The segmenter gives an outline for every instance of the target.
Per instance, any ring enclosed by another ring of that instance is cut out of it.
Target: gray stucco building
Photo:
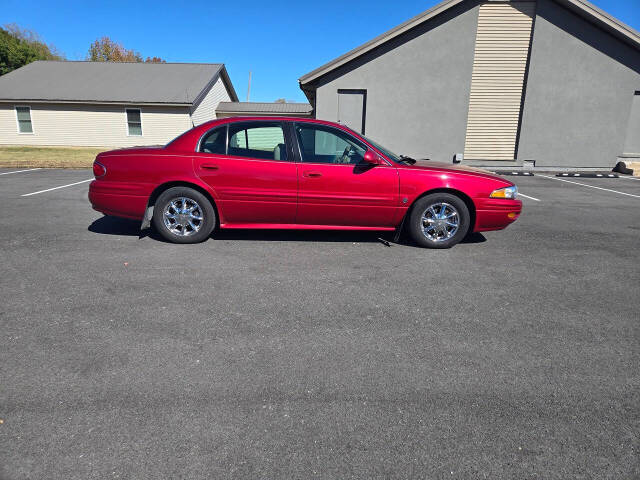
[[[455,153],[464,153],[464,163],[472,165],[517,167],[534,163],[536,167],[611,168],[619,159],[640,158],[640,34],[584,0],[491,1],[469,0],[446,0],[440,4],[302,77],[299,84],[313,105],[316,118],[342,122],[402,154],[449,162]]]

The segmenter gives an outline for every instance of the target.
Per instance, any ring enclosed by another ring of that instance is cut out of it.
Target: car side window
[[[297,124],[295,129],[301,149],[302,161],[308,163],[351,164],[361,164],[364,160],[364,155],[367,149],[366,146],[347,133],[336,129],[319,125],[307,124]]]
[[[252,124],[229,125],[229,132],[228,155],[234,156],[283,161],[287,161],[287,152],[282,124],[277,123],[262,123],[258,125]]]
[[[226,153],[226,125],[214,129],[205,134],[200,143],[199,152],[205,153],[225,155]]]

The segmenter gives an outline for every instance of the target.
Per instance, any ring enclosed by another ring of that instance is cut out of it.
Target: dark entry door
[[[640,156],[640,91],[636,91],[632,99],[631,111],[628,123],[627,130],[626,140],[623,152],[626,156],[631,157],[629,160],[636,161],[632,158]]]
[[[361,134],[365,135],[366,100],[366,90],[339,89],[338,92],[338,122]]]

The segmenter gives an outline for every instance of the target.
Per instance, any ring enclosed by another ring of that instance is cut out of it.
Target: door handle
[[[302,173],[304,177],[315,178],[320,177],[323,175],[319,172],[315,171],[306,171]]]
[[[213,170],[218,170],[219,167],[217,165],[213,164],[203,164],[199,167],[202,169]]]

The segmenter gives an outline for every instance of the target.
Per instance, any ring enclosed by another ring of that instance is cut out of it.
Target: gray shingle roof
[[[312,106],[307,103],[280,103],[258,102],[220,102],[216,110],[217,112],[232,113],[254,113],[277,114],[310,114],[312,110]]]
[[[131,103],[153,103],[192,104],[209,84],[222,73],[229,89],[233,90],[223,64],[137,63],[65,61],[36,61],[0,77],[0,100],[29,100]],[[236,92],[230,92],[233,99]]]

